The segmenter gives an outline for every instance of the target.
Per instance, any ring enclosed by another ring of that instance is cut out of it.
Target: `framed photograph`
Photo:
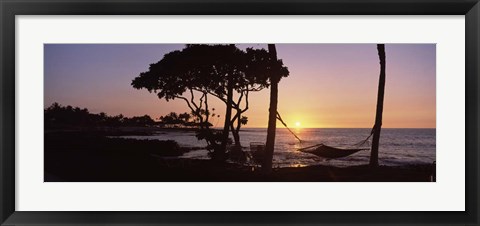
[[[419,224],[479,225],[478,166],[479,37],[480,5],[477,0],[467,1],[324,1],[174,1],[15,1],[1,0],[1,118],[0,225],[107,224],[157,225],[238,224],[246,225]]]

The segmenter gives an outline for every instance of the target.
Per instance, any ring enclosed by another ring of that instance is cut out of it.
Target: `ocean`
[[[370,150],[364,150],[343,158],[327,160],[316,156],[298,151],[298,149],[322,143],[331,146],[339,148],[356,148],[355,144],[367,138],[370,133],[371,129],[356,128],[354,129],[313,128],[293,129],[293,131],[303,142],[299,142],[286,128],[278,128],[276,134],[276,139],[273,163],[273,167],[277,168],[282,167],[299,167],[311,165],[329,165],[341,167],[369,164]],[[382,128],[381,133],[379,151],[379,165],[397,166],[417,164],[431,164],[436,158],[436,129],[402,129]],[[154,135],[146,136],[121,136],[125,138],[144,139],[174,140],[178,142],[180,146],[187,147],[206,147],[206,142],[201,140],[197,140],[193,131],[163,131]],[[251,142],[260,142],[265,143],[267,131],[266,128],[245,128],[240,133],[242,145],[247,152]],[[184,154],[183,158],[208,159],[207,150],[195,150]],[[366,148],[370,149],[371,142],[368,142],[359,148]]]

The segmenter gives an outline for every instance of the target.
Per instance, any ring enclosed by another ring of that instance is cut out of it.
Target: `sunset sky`
[[[278,56],[290,70],[290,76],[282,79],[279,85],[279,112],[286,123],[293,127],[332,128],[371,128],[374,123],[379,74],[379,62],[376,44],[276,44]],[[44,44],[44,66],[45,108],[56,102],[88,109],[93,113],[105,112],[110,115],[122,114],[128,117],[147,114],[154,118],[173,112],[184,112],[189,111],[183,100],[173,100],[168,102],[145,90],[134,89],[130,82],[141,73],[148,70],[149,64],[157,62],[168,52],[184,48],[184,44]],[[386,44],[386,77],[383,128],[436,128],[436,51],[435,44]],[[266,127],[268,118],[269,90],[265,89],[260,92],[252,93],[250,97],[250,108],[245,114],[249,119],[247,127]],[[209,104],[215,108],[217,113],[223,116],[225,105],[217,100]],[[236,46],[242,49],[250,47],[267,49],[267,44],[244,44]],[[222,126],[224,119],[220,118],[212,122],[215,126]]]

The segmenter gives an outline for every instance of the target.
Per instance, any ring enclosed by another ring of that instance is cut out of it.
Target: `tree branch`
[[[242,113],[246,112],[249,108],[249,90],[247,90],[245,96],[246,105],[245,108],[240,112]]]
[[[191,102],[195,107],[196,109],[200,109],[196,103],[194,101],[194,97],[193,90],[194,89],[190,88],[189,89],[191,96]]]
[[[193,113],[195,114],[195,111],[188,100],[188,99],[182,96],[175,96],[175,98],[177,98],[181,99],[185,101],[192,112]]]
[[[204,92],[199,101],[199,108],[201,109],[203,105],[203,100],[205,96],[205,94]]]
[[[205,106],[206,118],[207,126],[206,124],[207,128],[209,127],[208,122],[209,124],[209,117],[210,113],[209,115],[208,104],[208,97],[206,92],[204,92],[203,95],[202,99],[204,96],[205,98],[204,97]]]
[[[226,104],[227,104],[227,100],[224,98],[213,92],[209,91],[207,91],[209,95],[210,93],[211,95],[216,97],[222,101]]]

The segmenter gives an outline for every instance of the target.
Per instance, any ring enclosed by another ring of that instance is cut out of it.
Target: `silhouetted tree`
[[[237,66],[242,63],[239,58],[240,52],[236,47],[223,45],[187,45],[183,50],[170,52],[164,55],[163,59],[156,63],[151,65],[148,71],[142,73],[136,78],[132,82],[133,87],[138,89],[145,88],[151,92],[156,92],[159,98],[167,100],[179,99],[184,100],[194,116],[199,120],[198,125],[201,127],[197,134],[197,138],[206,140],[208,149],[212,151],[211,154],[213,159],[223,161],[225,158],[225,151],[222,149],[223,135],[211,129],[209,121],[210,113],[208,98],[208,94],[215,94],[222,97],[228,82],[227,77],[231,77],[240,71]]]
[[[240,103],[242,99],[236,102],[232,101],[234,90],[242,96],[249,96],[244,93],[252,91],[252,87],[268,87],[268,76],[258,73],[266,70],[270,64],[256,53],[263,50],[248,49],[244,52],[233,45],[187,45],[183,50],[167,53],[159,62],[150,65],[149,71],[142,73],[132,81],[132,85],[138,89],[145,88],[151,92],[157,93],[158,97],[167,101],[178,98],[184,100],[194,116],[199,120],[200,128],[197,134],[197,138],[206,140],[213,159],[221,161],[226,160],[226,146],[228,139],[228,134],[237,120],[242,121],[241,113],[245,112],[248,106],[241,108]],[[209,94],[221,100],[226,106],[224,129],[220,133],[212,130],[208,124],[211,114],[208,100]],[[232,109],[236,109],[238,113],[232,118]],[[289,71],[285,68],[287,75]],[[194,97],[199,94],[199,98]]]
[[[123,121],[123,125],[132,126],[150,126],[155,124],[155,122],[150,116],[146,115],[142,116],[135,116],[131,118],[124,118]]]
[[[183,113],[179,114],[179,120],[182,121],[183,125],[185,125],[191,121],[189,120],[193,117],[190,114],[185,112],[186,113]]]
[[[241,147],[239,133],[241,126],[248,124],[248,117],[242,115],[249,109],[249,96],[250,92],[256,92],[269,87],[271,81],[269,74],[273,66],[277,72],[279,77],[285,77],[289,75],[288,68],[284,66],[281,60],[272,61],[269,52],[263,49],[246,48],[246,60],[244,77],[236,81],[240,83],[239,84],[236,89],[238,95],[238,99],[233,105],[233,107],[236,111],[236,113],[231,121],[231,129],[234,139],[236,148]],[[242,102],[244,103],[242,107]]]
[[[57,103],[53,103],[51,106],[47,107],[44,111],[44,120],[46,128],[60,127],[89,127],[91,128],[97,126],[117,127],[120,126],[151,126],[155,124],[154,120],[150,116],[146,115],[142,116],[135,116],[131,118],[125,117],[121,114],[116,116],[108,116],[106,113],[102,112],[98,114],[93,114],[89,112],[87,108],[82,109],[78,107],[73,107],[69,105],[65,107]]]
[[[220,159],[222,160],[226,160],[226,148],[228,140],[231,122],[231,118],[233,101],[234,77],[235,76],[239,76],[234,74],[236,69],[238,69],[242,70],[239,68],[231,67],[229,72],[226,73],[226,100],[225,99],[226,107],[224,123],[224,127],[223,131],[222,136],[223,137],[221,142],[220,151],[218,154]],[[241,60],[238,57],[237,59],[232,59],[237,62]],[[231,46],[236,49],[238,49],[233,45],[229,45]],[[240,66],[241,68],[240,64],[236,65],[234,64],[236,66]]]
[[[187,113],[187,112],[182,113],[170,112],[170,113],[164,116],[160,116],[159,118],[159,122],[158,123],[164,126],[171,127],[200,127],[200,121],[195,115]],[[199,113],[203,116],[205,116],[205,112],[203,109]],[[208,125],[210,128],[212,125],[210,122]],[[216,114],[212,113],[211,116],[216,116]],[[214,109],[211,111],[214,112]]]
[[[265,158],[263,163],[262,168],[265,173],[271,173],[274,149],[276,130],[277,111],[278,99],[278,84],[280,80],[279,71],[278,73],[273,66],[269,74],[270,74],[271,85],[270,90],[270,97],[269,114],[266,145],[265,148]],[[268,48],[270,56],[270,60],[273,62],[277,62],[277,55],[276,48],[274,44],[268,44]]]
[[[175,112],[170,112],[169,114],[160,117],[160,121],[165,125],[169,126],[173,126],[174,127],[179,125],[183,123],[183,120],[180,119],[178,114]]]
[[[85,126],[92,125],[93,121],[88,109],[81,109],[78,107],[67,106],[65,107],[57,103],[54,103],[44,111],[44,117],[45,125],[48,126],[52,125],[59,126]]]
[[[386,74],[385,70],[386,66],[385,45],[383,44],[377,44],[377,49],[379,57],[380,65],[380,71],[378,91],[377,101],[376,112],[375,122],[373,130],[372,146],[371,150],[370,163],[369,161],[370,166],[377,167],[378,165],[378,154],[380,135],[382,123],[383,105],[384,100],[385,80]]]

